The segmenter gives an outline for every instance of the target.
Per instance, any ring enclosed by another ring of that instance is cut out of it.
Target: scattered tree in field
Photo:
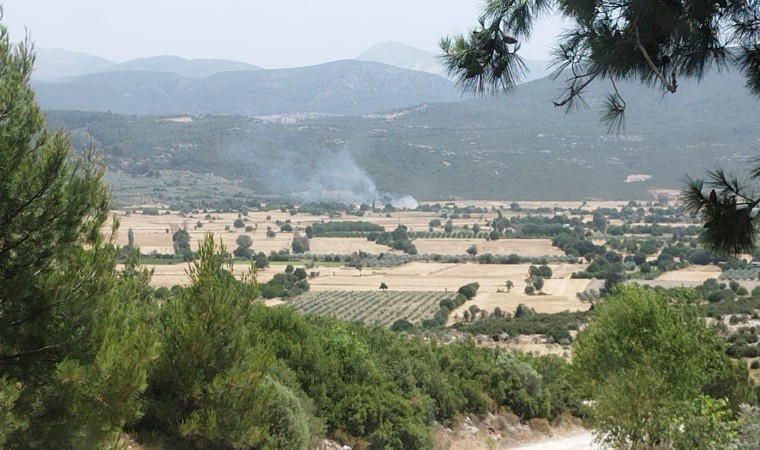
[[[453,224],[451,220],[447,220],[444,226],[444,232],[447,234],[451,234],[453,231]]]
[[[537,291],[541,292],[542,289],[544,285],[544,278],[539,276],[532,279],[532,285],[535,289]]]
[[[475,297],[480,286],[478,282],[473,282],[462,286],[458,289],[458,293],[464,296],[468,301]]]
[[[478,254],[478,250],[476,245],[471,245],[471,246],[467,248],[466,252],[470,255],[474,256]]]
[[[128,228],[127,238],[128,236],[127,250],[131,250],[135,248],[134,232],[133,232],[132,228]]]
[[[467,311],[469,311],[471,319],[474,320],[475,320],[477,315],[480,311],[480,308],[476,305],[470,305],[470,306]]]
[[[173,246],[175,253],[178,254],[191,250],[190,237],[188,232],[185,229],[181,229],[175,232],[174,232],[172,236]]]
[[[429,221],[429,228],[431,228],[440,227],[442,224],[441,220],[436,218]]]
[[[607,221],[606,217],[602,211],[596,210],[593,214],[592,221],[592,225],[595,230],[602,232],[606,231],[607,225]]]
[[[514,282],[511,281],[511,280],[507,280],[505,284],[508,293],[510,292],[513,287],[514,289]]]
[[[729,442],[732,434],[731,409],[748,400],[751,391],[746,367],[743,362],[735,362],[726,357],[720,337],[705,324],[695,308],[696,296],[686,290],[671,292],[668,297],[651,289],[619,285],[596,310],[596,319],[576,337],[573,355],[573,370],[587,399],[594,401],[594,407],[589,410],[595,428],[606,443],[616,448],[724,448]]]
[[[254,267],[257,269],[264,269],[269,266],[269,264],[268,257],[263,252],[259,252],[256,256],[254,263]]]
[[[385,282],[381,282],[379,289],[384,291],[388,289],[388,287],[386,283]]]
[[[249,259],[255,254],[252,248],[253,242],[252,238],[249,235],[242,234],[237,237],[236,242],[238,246],[233,252],[233,256]]]
[[[293,238],[291,246],[293,254],[302,254],[308,252],[310,249],[310,243],[309,238],[305,236],[301,236],[299,232],[295,232]]]
[[[356,252],[351,255],[351,258],[349,262],[349,265],[353,267],[359,271],[361,277],[362,275],[362,271],[364,266],[364,262],[362,260],[361,254]]]
[[[553,274],[552,269],[548,265],[544,264],[539,266],[533,266],[533,265],[529,267],[529,277],[536,277],[551,278]]]
[[[491,241],[495,241],[500,239],[500,235],[499,231],[495,230],[490,231],[488,237]]]
[[[269,226],[267,228],[266,237],[271,239],[276,237],[276,232],[271,228],[273,227]]]
[[[244,228],[245,226],[245,221],[241,218],[237,218],[233,223],[234,228]]]
[[[472,227],[473,234],[477,235],[478,234],[479,234],[481,230],[481,226],[479,224],[475,223]]]

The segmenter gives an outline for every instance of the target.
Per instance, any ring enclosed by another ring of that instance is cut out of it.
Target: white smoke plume
[[[289,195],[301,201],[334,201],[349,204],[371,203],[378,200],[391,204],[397,208],[415,209],[419,203],[411,196],[380,192],[372,179],[356,163],[348,150],[344,150],[336,153],[322,153],[313,167],[309,169],[307,173],[288,177],[288,183]],[[278,177],[281,185],[283,180],[281,173]]]

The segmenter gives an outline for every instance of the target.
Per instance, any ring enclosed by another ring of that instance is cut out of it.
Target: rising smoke
[[[332,201],[350,204],[372,203],[377,200],[389,203],[398,208],[415,209],[419,203],[412,197],[408,195],[401,196],[385,192],[380,192],[372,179],[357,165],[349,151],[346,149],[339,152],[330,152],[322,153],[313,166],[307,169],[302,167],[297,174],[290,169],[287,176],[282,175],[282,168],[272,178],[277,179],[280,186],[278,190],[298,200],[311,202]]]

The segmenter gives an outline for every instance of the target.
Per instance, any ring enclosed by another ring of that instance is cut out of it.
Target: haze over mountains
[[[441,64],[437,54],[392,41],[387,41],[376,44],[359,55],[356,59],[363,61],[373,61],[407,69],[437,74],[445,77],[448,76],[446,69]],[[547,61],[526,59],[525,62],[528,69],[523,82],[528,82],[548,76],[552,72],[547,67]]]
[[[219,72],[234,71],[259,70],[261,67],[242,62],[222,59],[197,59],[189,60],[175,56],[159,56],[140,58],[118,63],[97,56],[79,52],[72,52],[64,49],[36,48],[35,70],[32,77],[35,82],[64,83],[81,76],[97,73],[132,71],[173,73],[185,77],[205,77]]]
[[[427,103],[458,101],[463,97],[457,88],[444,76],[435,54],[394,42],[385,42],[373,46],[353,60],[336,61],[308,67],[269,70],[238,61],[211,59],[188,60],[174,56],[158,56],[115,63],[95,56],[57,49],[39,49],[36,70],[33,77],[38,102],[44,109],[65,109],[95,111],[108,111],[125,114],[235,114],[258,116],[305,113],[350,115],[370,113]],[[525,80],[546,75],[545,63],[528,60],[528,65],[534,68]]]

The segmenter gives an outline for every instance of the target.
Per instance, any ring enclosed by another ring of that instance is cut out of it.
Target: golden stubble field
[[[476,297],[454,312],[451,316],[460,315],[464,308],[473,305],[492,312],[497,306],[506,312],[513,312],[521,302],[541,312],[552,312],[584,310],[590,306],[577,300],[576,293],[589,288],[592,280],[580,280],[570,279],[570,273],[584,269],[585,265],[560,264],[551,265],[555,277],[545,280],[544,295],[527,296],[523,292],[525,285],[524,279],[528,276],[529,264],[509,265],[486,265],[470,263],[453,264],[415,262],[398,267],[384,268],[364,268],[361,272],[351,267],[318,266],[307,271],[318,271],[321,275],[309,280],[312,291],[377,291],[381,283],[385,283],[390,291],[431,291],[450,292],[453,298],[460,286],[477,281],[481,286]],[[176,263],[171,265],[161,265],[149,266],[154,270],[153,285],[170,287],[176,284],[185,285],[190,281],[186,273],[188,263]],[[257,281],[262,283],[271,279],[274,275],[285,270],[285,265],[273,265],[256,274]],[[250,265],[237,262],[234,266],[235,275],[239,275],[249,270]],[[511,280],[515,286],[510,293],[504,293],[506,280]]]
[[[438,291],[455,293],[460,286],[475,281],[481,284],[478,296],[465,306],[474,305],[491,312],[497,306],[506,312],[512,312],[521,302],[543,313],[587,309],[589,305],[578,300],[575,294],[590,288],[592,280],[572,280],[569,274],[583,269],[585,265],[553,264],[554,277],[545,281],[544,295],[527,296],[523,293],[529,265],[450,264],[415,262],[404,266],[389,268],[366,268],[360,273],[355,268],[324,266],[309,270],[320,271],[320,277],[310,280],[313,291],[376,291],[383,281],[391,291]],[[120,245],[127,244],[127,231],[132,228],[136,244],[143,253],[172,253],[172,233],[182,227],[188,230],[194,247],[210,232],[231,251],[236,247],[235,240],[245,229],[235,229],[233,225],[238,213],[211,213],[209,218],[203,213],[182,217],[178,213],[164,214],[155,216],[114,211],[121,225],[115,241]],[[415,239],[420,254],[462,255],[472,245],[476,245],[480,254],[487,253],[504,255],[514,253],[525,256],[563,255],[560,250],[552,246],[549,239],[505,239],[494,241],[463,239]],[[267,253],[290,248],[293,234],[280,232],[276,222],[290,220],[294,230],[302,232],[309,224],[331,220],[327,216],[295,215],[278,211],[252,211],[243,219],[256,230],[247,234],[253,238],[253,250]],[[311,251],[318,254],[348,254],[360,251],[371,253],[400,253],[362,238],[313,238],[311,242]],[[385,227],[389,231],[402,223],[411,231],[426,231],[430,220],[438,216],[433,212],[401,211],[388,216],[380,213],[370,213],[363,217],[345,216],[335,220],[371,221]],[[153,284],[159,286],[185,285],[190,281],[186,273],[187,263],[151,266],[154,271]],[[490,212],[453,220],[456,227],[478,223],[486,230],[485,222],[494,218],[496,213]],[[525,207],[578,207],[581,202],[524,202]],[[712,272],[702,273],[673,272],[666,275],[675,279],[705,279],[716,275]],[[284,270],[285,265],[274,265],[256,274],[259,282],[266,282],[275,274]],[[490,202],[466,202],[470,205],[508,207],[508,203]],[[234,269],[236,276],[250,269],[250,264],[236,263]],[[620,202],[600,202],[586,207],[621,206]],[[506,280],[511,280],[516,286],[510,293],[503,292]],[[266,229],[271,226],[277,233],[276,238],[266,238]],[[451,317],[461,316],[461,311],[457,309]]]
[[[155,216],[133,213],[128,215],[121,211],[113,211],[120,222],[120,228],[115,240],[118,245],[126,245],[128,229],[132,229],[136,244],[144,255],[155,251],[160,254],[172,253],[172,235],[175,230],[186,228],[194,244],[201,240],[210,232],[230,250],[236,247],[235,241],[239,234],[248,234],[254,241],[253,247],[256,252],[262,251],[267,254],[271,252],[290,248],[293,233],[281,233],[276,222],[290,220],[295,231],[300,232],[313,223],[331,220],[326,216],[292,215],[278,211],[262,212],[251,212],[243,219],[256,231],[245,233],[244,229],[235,229],[232,225],[238,217],[237,213],[212,213],[209,220],[201,213],[184,217],[175,213]],[[563,255],[560,250],[552,246],[549,239],[504,239],[496,241],[487,241],[483,239],[416,239],[415,244],[421,254],[463,255],[470,246],[475,245],[480,253],[505,254],[515,253],[524,256]],[[318,254],[348,254],[360,251],[370,253],[399,252],[360,238],[313,238],[311,242],[311,251]],[[409,231],[427,231],[429,221],[437,217],[435,213],[405,212],[394,213],[391,218],[374,212],[363,217],[345,216],[334,220],[357,221],[369,221],[384,227],[390,232],[400,224],[406,225]],[[485,222],[494,218],[494,213],[483,214],[483,221],[478,217],[454,220],[455,226],[481,224],[486,230]],[[275,238],[266,238],[267,227],[271,227],[277,233]],[[198,222],[202,224],[200,228],[196,226]]]

